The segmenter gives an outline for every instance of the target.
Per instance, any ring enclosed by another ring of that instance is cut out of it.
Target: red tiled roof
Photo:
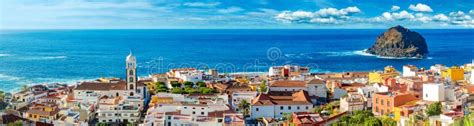
[[[77,86],[74,90],[126,90],[126,82],[124,81],[117,81],[119,82],[112,83],[94,82],[84,82],[78,85]]]
[[[293,81],[287,80],[284,80],[280,81],[275,81],[272,83],[271,83],[270,87],[306,87],[306,83],[303,81]]]

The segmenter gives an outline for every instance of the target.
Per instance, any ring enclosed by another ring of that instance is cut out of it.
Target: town
[[[439,126],[458,125],[473,125],[471,112],[474,108],[474,74],[474,62],[456,66],[447,66],[439,64],[434,64],[428,68],[419,67],[407,64],[400,71],[390,65],[378,70],[331,73],[311,73],[309,67],[291,65],[273,66],[268,69],[268,73],[260,74],[222,74],[216,69],[201,70],[194,68],[174,68],[165,73],[152,74],[146,77],[138,77],[136,57],[131,53],[125,59],[125,78],[99,78],[93,81],[86,81],[71,85],[55,83],[25,86],[18,92],[1,92],[1,114],[0,123],[13,126],[20,125],[95,125],[99,126],[112,125],[161,126],[274,126],[329,126],[362,125],[379,126],[383,125],[394,126],[435,125]]]

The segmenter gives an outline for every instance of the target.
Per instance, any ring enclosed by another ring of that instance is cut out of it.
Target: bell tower
[[[126,57],[126,76],[127,90],[136,90],[137,77],[136,70],[136,60],[135,55],[134,57],[132,53],[130,50],[130,54]],[[132,96],[132,93],[131,94]]]

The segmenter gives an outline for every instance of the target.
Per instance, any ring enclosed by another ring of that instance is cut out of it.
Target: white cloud
[[[213,7],[217,6],[221,4],[220,2],[207,2],[209,3],[201,2],[188,2],[183,4],[184,6],[195,7]]]
[[[218,12],[221,13],[233,13],[245,10],[239,7],[231,6],[233,7],[231,7],[224,9],[219,9]]]
[[[469,13],[469,14],[474,15],[474,10],[470,10]]]
[[[474,27],[474,19],[470,18],[472,17],[466,14],[462,11],[458,11],[456,12],[451,12],[449,13],[450,23],[454,25],[459,25],[469,27]]]
[[[404,10],[398,13],[394,12],[392,13],[388,12],[384,12],[381,16],[377,17],[375,17],[375,21],[381,22],[382,21],[386,21],[403,20],[413,19],[416,17],[411,13],[408,12]]]
[[[308,23],[317,23],[332,24],[336,24],[343,21],[348,19],[353,15],[357,13],[360,13],[361,11],[360,9],[354,6],[355,7],[349,7],[341,9],[331,8],[324,8],[319,10],[315,12],[301,11],[293,11],[295,12],[289,11],[284,11],[278,14],[276,17],[277,20],[285,22]]]
[[[409,5],[409,9],[410,9],[417,12],[433,12],[433,10],[428,5],[420,3],[419,3],[415,5],[410,4],[412,5]]]
[[[395,5],[393,5],[391,9],[391,11],[396,11],[400,9],[400,7]]]
[[[449,21],[449,19],[446,15],[442,14],[436,14],[438,15],[434,15],[433,18],[434,21],[438,21],[445,22]]]

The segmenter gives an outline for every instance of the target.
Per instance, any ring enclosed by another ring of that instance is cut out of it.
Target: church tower
[[[126,74],[127,90],[136,90],[137,77],[136,66],[136,59],[134,55],[133,57],[131,50],[130,53],[126,58]],[[132,96],[133,96],[133,93],[129,94]]]

